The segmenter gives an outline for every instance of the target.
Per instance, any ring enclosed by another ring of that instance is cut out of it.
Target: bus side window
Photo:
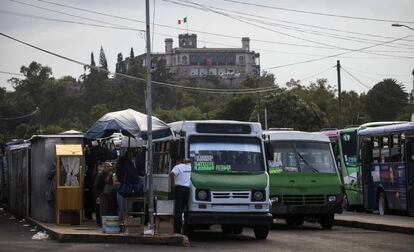
[[[390,149],[390,162],[402,162],[401,156],[402,158],[401,151],[400,140],[400,136],[398,135],[392,135],[391,138],[392,147]]]
[[[372,140],[372,145],[373,143],[372,150],[372,159],[373,163],[377,164],[381,162],[380,149],[380,144],[379,137],[373,137]]]
[[[381,157],[381,159],[382,163],[386,162],[386,163],[390,162],[390,145],[389,141],[391,139],[387,136],[383,136],[382,139]]]

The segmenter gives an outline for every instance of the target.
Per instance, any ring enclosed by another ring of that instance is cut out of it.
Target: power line
[[[344,33],[348,33],[352,34],[361,35],[372,37],[382,38],[389,39],[393,39],[393,37],[384,36],[375,34],[364,33],[353,31],[340,29],[329,27],[323,26],[319,26],[302,23],[295,22],[289,21],[282,19],[276,19],[271,17],[260,15],[255,15],[250,13],[242,12],[234,10],[231,10],[223,8],[214,7],[214,8],[225,11],[236,13],[247,16],[256,17],[262,19],[276,21],[278,22],[292,24],[302,26],[315,28],[325,30],[335,31]],[[169,0],[163,0],[165,1],[172,2]],[[405,40],[408,41],[414,41],[414,40]]]
[[[341,65],[341,69],[345,71],[350,77],[356,81],[362,86],[368,89],[371,89],[371,87],[363,83],[356,77],[348,71],[342,66]]]
[[[103,16],[129,21],[145,24],[145,22],[141,20],[133,19],[106,13],[94,11],[82,8],[77,7],[54,2],[45,0],[37,0],[37,1],[46,3],[62,7],[84,12],[91,13]],[[211,32],[207,32],[199,30],[191,29],[185,29],[172,26],[168,25],[153,23],[155,26],[188,32],[188,31],[198,33],[204,34],[221,37],[236,39],[241,39],[241,37]],[[278,41],[274,41],[258,39],[251,38],[251,41],[255,41],[264,43],[273,44],[286,45],[291,46],[324,49],[339,50],[341,49],[324,46],[308,45],[304,44],[290,43]]]
[[[96,27],[104,28],[108,28],[122,30],[126,30],[143,32],[143,30],[132,28],[123,27],[117,26],[108,26],[82,22],[65,20],[60,19],[50,18],[33,15],[15,12],[2,10],[0,8],[0,13],[6,14],[8,15],[12,15],[30,18],[46,20],[51,21],[66,23],[69,23],[81,25]]]
[[[264,69],[265,70],[267,70],[279,68],[290,66],[307,63],[321,60],[329,58],[336,57],[346,54],[354,52],[356,52],[367,49],[382,45],[382,44],[391,43],[395,41],[401,40],[401,39],[410,37],[414,36],[414,34],[413,34],[398,38],[388,41],[374,45],[357,49],[332,55],[327,56],[319,58],[312,59],[304,61],[287,64],[276,66]]]
[[[378,76],[403,76],[407,77],[408,76],[413,76],[409,74],[395,74],[379,73],[375,73],[363,71],[347,66],[347,68],[352,69],[354,71],[367,74],[369,75]]]
[[[327,46],[333,48],[350,51],[354,51],[354,49],[340,47],[338,46],[325,43],[309,39],[304,38],[299,36],[293,35],[275,30],[271,29],[270,28],[246,21],[233,16],[207,7],[204,5],[200,4],[187,0],[182,0],[188,3],[191,3],[202,8],[206,10],[232,19],[237,20],[243,23],[249,24],[256,27],[279,34],[293,38],[309,42],[320,45]],[[383,56],[398,57],[406,58],[404,56],[400,56],[388,55],[381,54],[369,52],[363,52],[364,49],[360,50],[357,51],[365,53]],[[380,45],[387,44],[388,43],[384,43]],[[406,57],[409,58],[413,58],[411,57]],[[396,41],[398,40],[393,40]]]
[[[260,88],[233,89],[218,89],[206,88],[183,86],[175,84],[155,81],[151,81],[155,85],[182,89],[188,91],[201,91],[210,93],[229,94],[239,94],[256,93],[273,91],[279,89],[276,86]],[[106,73],[134,80],[142,81],[146,82],[146,79],[132,76],[120,73],[115,73],[105,69],[87,64],[77,60],[72,59],[39,47],[15,38],[0,32],[0,35],[20,43],[33,48],[62,59],[99,71],[102,71]]]
[[[25,118],[30,117],[38,113],[41,110],[37,107],[36,106],[36,110],[28,114],[27,114],[20,116],[14,117],[4,118],[0,118],[0,120],[8,121],[11,120],[16,120]]]
[[[371,44],[379,42],[384,42],[378,40],[366,39],[359,37],[350,36],[346,36],[335,33],[322,32],[313,30],[305,30],[296,26],[286,25],[282,25],[278,23],[271,22],[267,22],[257,19],[244,17],[249,16],[257,17],[263,19],[263,17],[246,13],[225,9],[207,5],[202,5],[195,2],[188,1],[184,0],[179,0],[175,1],[171,0],[163,0],[163,1],[186,7],[193,8],[204,11],[221,10],[232,13],[241,13],[246,16],[232,15],[227,13],[219,12],[215,12],[241,21],[239,18],[249,21],[258,23],[269,26],[275,26],[291,31],[296,31],[310,34],[314,35],[327,37],[344,40],[357,42],[362,43],[369,43]],[[386,45],[387,47],[404,48],[408,47],[413,50],[414,48],[409,47],[413,45],[403,44],[395,44],[400,45],[404,47],[402,47],[391,45]],[[281,33],[281,32],[272,30],[275,32]],[[385,56],[391,56],[390,54]],[[182,2],[187,2],[183,4]],[[327,43],[323,45],[328,45]],[[255,25],[250,23],[248,24]]]
[[[256,4],[242,1],[234,0],[224,0],[222,1],[246,5],[251,6],[266,8],[279,10],[299,13],[316,15],[334,17],[340,18],[353,19],[371,21],[381,22],[398,23],[409,23],[413,25],[414,21],[395,20],[387,19],[373,18],[361,17],[344,15],[332,14],[328,13],[316,12],[301,10],[295,9],[285,8],[274,6],[260,4]]]
[[[87,18],[80,16],[68,14],[63,12],[55,11],[56,10],[40,7],[39,8],[41,9],[66,15],[79,18],[88,20],[92,20],[96,22],[101,22],[107,24],[115,25],[118,27],[108,26],[100,26],[98,27],[104,28],[108,28],[132,31],[143,31],[141,30],[129,27],[119,25],[94,19]],[[96,24],[84,23],[70,21],[66,20],[58,19],[50,19],[39,16],[29,15],[20,13],[12,12],[7,12],[7,14],[21,16],[31,18],[48,20],[49,21],[56,21],[61,22],[78,24],[92,26],[97,26]],[[282,51],[269,50],[269,49],[256,48],[256,50],[275,52],[286,54],[306,55],[311,56],[324,56],[326,55],[321,55],[301,53],[297,53]],[[158,34],[167,37],[171,37],[174,35],[160,33],[156,33]],[[203,41],[205,42],[215,44],[221,44],[219,43]],[[10,0],[20,4],[21,2],[13,0]],[[38,6],[32,5],[28,5],[33,7],[38,8]],[[351,58],[363,58],[361,57],[348,57]],[[373,59],[380,59],[377,57]],[[267,42],[273,42],[271,41],[264,41]],[[230,45],[230,46],[235,47],[234,45]],[[303,45],[296,45],[299,46],[305,46]],[[316,47],[319,48],[323,48],[321,47]],[[26,3],[21,3],[24,4]]]
[[[11,72],[3,71],[0,70],[0,73],[5,74],[19,76],[25,76],[23,74],[19,73],[15,73]]]

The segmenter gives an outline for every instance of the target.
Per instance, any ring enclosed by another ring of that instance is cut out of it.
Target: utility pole
[[[340,71],[341,65],[340,67],[340,62],[341,61],[337,60],[337,70],[338,88],[338,112],[339,110],[338,119],[338,125],[340,130],[342,127],[342,113],[341,96],[341,78]]]
[[[147,50],[146,57],[146,68],[147,74],[146,78],[147,100],[146,98],[147,126],[147,166],[148,190],[147,199],[148,205],[149,223],[149,227],[152,232],[154,232],[154,213],[153,180],[153,161],[152,138],[152,105],[151,82],[151,70],[152,64],[151,60],[150,27],[149,1],[150,0],[146,0],[146,46]]]
[[[414,68],[412,72],[413,78],[413,88],[412,88],[410,100],[412,104],[413,103],[414,105]]]

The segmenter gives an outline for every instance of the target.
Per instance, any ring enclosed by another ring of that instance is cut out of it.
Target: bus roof
[[[391,134],[406,131],[414,131],[414,122],[409,122],[407,123],[403,123],[391,125],[375,127],[373,128],[368,128],[358,131],[358,135],[361,136],[374,136],[378,135]]]
[[[310,141],[325,142],[330,143],[328,136],[322,133],[318,132],[314,132],[292,131],[265,131],[264,134],[269,136],[271,141],[273,140],[278,141]]]
[[[407,123],[407,121],[383,121],[379,122],[371,122],[360,125],[358,129],[361,130],[372,127],[377,127],[381,126],[392,125],[404,123]]]
[[[201,124],[205,125],[207,124],[214,125],[212,124],[223,125],[246,125],[250,126],[251,130],[250,136],[252,134],[257,135],[261,135],[262,131],[261,124],[256,122],[245,122],[241,121],[225,120],[191,120],[189,121],[181,121],[173,122],[168,124],[174,132],[189,131],[197,132],[196,131],[196,126],[197,124]],[[238,133],[234,133],[232,134],[236,134]]]

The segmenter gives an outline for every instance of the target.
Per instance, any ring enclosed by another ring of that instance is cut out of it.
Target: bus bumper
[[[282,215],[299,214],[306,215],[321,214],[338,213],[342,213],[342,205],[339,203],[331,203],[333,204],[319,205],[272,205],[272,207],[271,211],[272,215]]]
[[[230,224],[249,225],[253,226],[262,225],[271,225],[273,222],[273,218],[271,214],[267,213],[235,213],[205,212],[188,212],[187,215],[187,223],[190,224]]]

